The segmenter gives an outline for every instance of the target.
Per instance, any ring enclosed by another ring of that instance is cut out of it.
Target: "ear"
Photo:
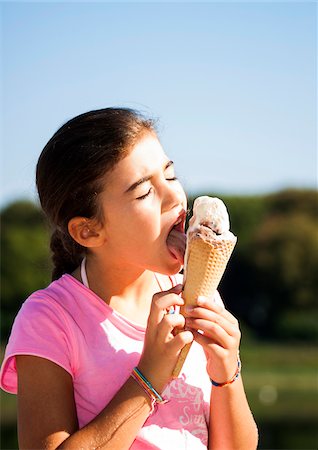
[[[105,241],[104,230],[103,226],[90,219],[83,217],[74,217],[69,221],[68,225],[68,229],[69,233],[76,242],[82,246],[87,248],[100,247]]]

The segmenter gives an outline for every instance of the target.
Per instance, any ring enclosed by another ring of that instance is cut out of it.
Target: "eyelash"
[[[153,188],[151,187],[148,192],[144,195],[140,197],[137,198],[137,200],[142,200],[149,196],[152,191]]]
[[[153,190],[153,187],[151,187],[147,193],[142,196],[137,198],[137,200],[143,200],[148,197]],[[176,177],[171,178],[165,179],[168,181],[175,181],[179,178]]]

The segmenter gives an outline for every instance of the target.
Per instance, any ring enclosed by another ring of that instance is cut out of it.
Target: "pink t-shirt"
[[[17,377],[15,355],[32,355],[42,357],[52,361],[62,367],[72,376],[78,419],[80,428],[86,425],[102,411],[129,377],[133,368],[138,364],[143,346],[145,328],[132,322],[113,310],[94,293],[70,275],[64,275],[45,289],[33,293],[24,303],[15,320],[2,364],[0,376],[1,388],[10,393],[17,393]],[[130,448],[135,450],[148,449],[186,449],[193,450],[206,449],[208,438],[208,422],[211,384],[206,371],[206,359],[202,347],[194,342],[179,378],[171,381],[163,392],[163,396],[169,399],[168,403],[160,406],[146,421]]]

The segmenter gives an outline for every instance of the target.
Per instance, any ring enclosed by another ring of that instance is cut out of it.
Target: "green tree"
[[[318,279],[317,275],[318,261],[318,229],[313,221],[298,213],[286,216],[273,216],[268,218],[259,229],[252,242],[254,249],[253,259],[257,268],[262,274],[262,290],[267,291],[269,286],[280,299],[279,304],[303,308],[314,307],[317,300]]]
[[[50,262],[48,244],[48,231],[44,223],[43,217],[39,209],[34,203],[27,201],[19,201],[10,205],[1,212],[1,223],[2,227],[1,238],[1,278],[2,282],[1,286],[2,340],[6,339],[15,316],[24,301],[30,293],[47,285],[50,279]]]
[[[318,337],[317,314],[318,282],[318,231],[317,227],[318,211],[318,196],[316,191],[291,189],[264,196],[220,196],[227,206],[231,221],[231,229],[239,238],[220,285],[220,291],[228,308],[262,337],[271,339],[284,338],[311,340]]]
[[[315,221],[318,221],[318,193],[314,190],[306,190],[288,189],[265,197],[268,209],[269,215],[283,215],[285,216],[297,213]]]
[[[317,306],[318,290],[318,230],[315,218],[315,205],[309,206],[312,193],[308,197],[307,202],[299,202],[300,197],[297,192],[294,198],[294,208],[291,208],[291,193],[289,192],[287,205],[282,201],[284,194],[274,198],[267,218],[263,222],[251,240],[251,261],[256,270],[257,285],[266,309],[266,327],[276,337],[304,338],[311,340],[318,338],[318,327],[315,318],[318,312]]]

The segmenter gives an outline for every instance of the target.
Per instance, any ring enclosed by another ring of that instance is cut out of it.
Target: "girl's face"
[[[114,263],[127,268],[131,265],[161,273],[170,274],[178,273],[182,265],[169,249],[167,245],[167,239],[170,231],[181,219],[181,224],[177,225],[177,229],[184,232],[185,214],[187,206],[186,195],[180,183],[176,178],[172,161],[166,156],[160,143],[154,134],[147,133],[133,148],[131,152],[115,166],[113,170],[107,174],[105,190],[99,195],[104,216],[105,250]]]

